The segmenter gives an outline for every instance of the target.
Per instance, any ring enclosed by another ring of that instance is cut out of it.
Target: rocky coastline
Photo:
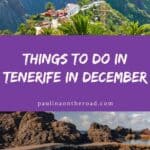
[[[115,128],[117,129],[110,129],[109,126],[96,123],[92,123],[88,131],[83,133],[77,129],[75,125],[71,123],[62,121],[57,121],[55,118],[53,113],[39,112],[4,112],[0,114],[0,149],[16,149],[16,147],[21,147],[20,149],[39,149],[37,150],[43,149],[48,150],[48,148],[52,149],[65,150],[69,149],[76,150],[80,149],[87,150],[127,150],[149,150],[150,146],[142,145],[131,145],[123,144],[124,141],[133,139],[150,138],[150,129],[145,129],[141,131],[134,131],[131,129],[120,127]]]

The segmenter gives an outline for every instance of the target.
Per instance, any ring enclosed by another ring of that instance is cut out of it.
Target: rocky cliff
[[[0,147],[13,147],[18,146],[35,145],[47,143],[63,143],[76,144],[81,142],[82,138],[81,133],[77,130],[75,125],[67,122],[60,121],[56,121],[53,114],[51,113],[40,112],[34,113],[36,112],[29,112],[25,113],[23,112],[21,113],[17,112],[19,113],[0,113]]]
[[[56,145],[52,147],[59,146],[55,143],[61,143],[61,146],[64,145],[61,149],[66,149],[64,150],[70,149],[70,144],[74,144],[72,148],[76,149],[76,148],[81,150],[82,147],[84,150],[95,150],[95,146],[100,150],[104,148],[105,144],[108,149],[108,150],[113,149],[111,150],[128,150],[124,148],[120,149],[123,146],[118,143],[118,139],[120,139],[120,137],[125,139],[125,137],[129,134],[133,134],[132,130],[123,128],[124,127],[119,127],[114,130],[111,130],[107,125],[103,125],[96,123],[91,124],[91,125],[87,133],[82,133],[78,130],[74,124],[67,122],[61,121],[57,121],[55,118],[53,113],[39,112],[14,112],[10,113],[4,112],[0,114],[0,149],[3,148],[9,148],[21,146],[27,146],[36,145],[41,146],[46,144],[47,143],[49,147],[50,145],[51,144]],[[139,150],[137,145],[137,149],[135,148],[127,149],[130,150]],[[143,130],[142,133],[146,133],[147,135],[148,130]],[[146,145],[144,146],[143,150],[148,150]],[[89,143],[100,143],[97,145],[92,146],[94,145]],[[115,142],[117,144],[112,144]],[[85,144],[85,145],[82,146],[82,144]]]
[[[90,141],[95,143],[96,142],[110,142],[112,141],[111,130],[107,125],[101,125],[97,123],[93,123],[93,125],[92,123],[88,131],[88,136]]]

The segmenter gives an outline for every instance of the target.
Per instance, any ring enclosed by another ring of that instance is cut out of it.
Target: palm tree
[[[74,35],[84,35],[88,34],[88,31],[89,21],[88,17],[86,17],[82,15],[77,15],[73,17],[72,16],[71,21],[68,22],[63,24],[63,25],[58,28],[65,34]]]
[[[55,9],[55,8],[52,2],[48,2],[45,6],[46,11],[47,10],[51,10]]]
[[[92,1],[90,0],[78,0],[78,4],[81,6],[86,5]]]
[[[36,35],[36,31],[35,27],[32,27],[28,29],[26,34],[29,35]]]
[[[27,20],[25,24],[23,23],[20,25],[17,31],[18,31],[17,34],[24,35],[35,35],[36,33],[35,25],[35,21],[33,20],[29,20],[31,19]]]
[[[50,28],[43,28],[42,31],[42,35],[51,35],[52,33],[52,29]]]
[[[145,35],[150,35],[150,24],[146,24],[142,25],[143,30]]]
[[[22,23],[19,27],[17,31],[18,31],[19,34],[24,35],[26,34],[27,30],[26,25]]]
[[[103,23],[99,22],[93,22],[95,23],[91,23],[89,27],[89,34],[92,35],[108,35],[112,34],[111,30],[106,27]]]
[[[128,35],[144,35],[148,33],[149,32],[150,34],[150,24],[142,25],[141,25],[137,22],[128,22],[126,23],[121,26],[120,26],[119,30],[119,34]]]

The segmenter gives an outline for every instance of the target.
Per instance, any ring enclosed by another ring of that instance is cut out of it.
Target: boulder
[[[130,129],[118,126],[115,130],[119,137],[124,137],[128,135],[128,134],[132,134],[133,133],[132,129]]]
[[[81,135],[79,131],[77,130],[75,125],[74,124],[62,121],[56,121],[51,124],[55,138],[55,142],[60,143],[76,144],[81,142]]]
[[[150,128],[149,130],[148,128],[143,130],[142,129],[141,134],[146,135],[150,135]]]
[[[33,112],[27,112],[23,117],[20,123],[16,137],[13,143],[11,144],[14,146],[20,146],[36,144],[42,144],[50,142],[54,142],[54,139],[53,132],[50,125],[51,122],[55,121],[54,116],[52,113],[38,112],[37,113]]]
[[[51,113],[46,113],[42,112],[36,113],[29,113],[27,112],[22,119],[20,123],[16,137],[13,143],[12,142],[12,146],[21,146],[30,145],[35,144],[33,145],[48,143],[70,143],[68,144],[75,143],[79,143],[81,140],[81,135],[79,131],[77,130],[75,125],[73,124],[61,121],[57,121],[54,119],[54,115]]]
[[[95,143],[96,142],[110,142],[112,139],[111,133],[111,129],[106,125],[101,125],[97,123],[93,123],[93,125],[92,123],[88,131],[88,137],[90,141]]]
[[[22,111],[22,113],[18,112],[14,113],[0,113],[0,146],[3,147],[8,147],[14,139],[19,126],[21,120],[24,114]]]

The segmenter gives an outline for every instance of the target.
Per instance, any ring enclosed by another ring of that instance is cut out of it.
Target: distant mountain
[[[14,30],[16,29],[18,24],[19,24],[25,20],[24,18],[25,14],[24,8],[21,2],[19,1],[21,0],[0,0],[0,29],[9,29]]]
[[[112,7],[120,12],[129,19],[134,21],[138,21],[142,24],[146,23],[150,23],[150,0],[106,0]]]
[[[99,9],[101,11],[100,14],[100,19],[102,15],[102,22],[104,22],[108,25],[112,25],[112,26],[116,25],[120,25],[124,22],[128,21],[128,18],[124,15],[115,9],[112,8],[110,4],[106,3],[102,5],[101,5]],[[106,16],[104,15],[103,14],[103,8],[105,10],[106,8],[107,12],[107,15]],[[103,21],[103,15],[104,16],[105,16],[104,19],[105,18]]]
[[[75,3],[78,1],[76,0],[20,0],[23,5],[25,10],[27,14],[34,14],[39,13],[44,11],[45,6],[48,2],[52,2],[56,8],[57,9],[59,9],[66,6],[67,3]]]
[[[52,2],[55,6],[58,9],[62,7],[65,7],[66,4],[72,2],[76,2],[76,0],[0,0],[0,30],[5,29],[9,29],[15,31],[19,25],[20,23],[25,21],[25,14],[33,14],[40,13],[45,10],[44,9],[47,2]]]
[[[37,14],[43,12],[46,4],[47,2],[51,2],[55,5],[56,9],[58,9],[64,7],[68,3],[75,3],[78,1],[76,0],[0,0],[0,30],[5,29],[9,29],[15,31],[19,25],[21,23],[25,21],[26,15],[27,14],[31,15],[33,14]],[[110,17],[112,21],[117,23],[127,18],[132,21],[139,21],[141,24],[150,23],[150,0],[106,0],[106,1],[113,9],[113,15],[109,16]],[[117,12],[119,11],[120,13]],[[118,17],[118,21],[117,19]]]

